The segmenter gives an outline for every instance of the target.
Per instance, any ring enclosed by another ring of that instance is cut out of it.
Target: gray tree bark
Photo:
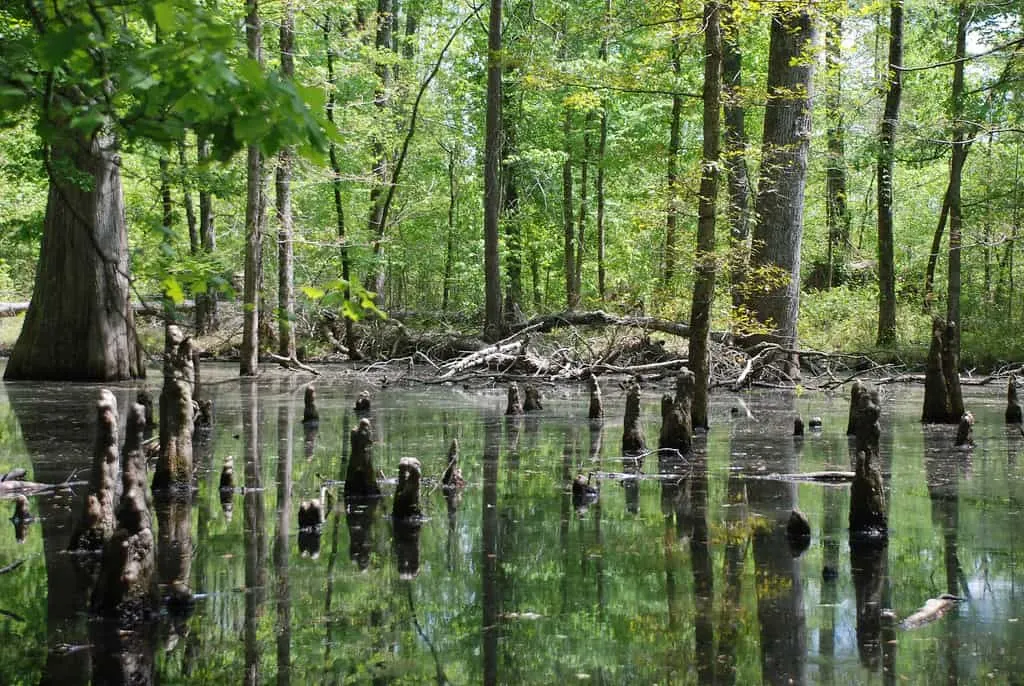
[[[802,1],[782,6],[774,12],[771,23],[766,105],[763,134],[762,159],[757,198],[758,218],[754,229],[752,263],[755,268],[766,267],[780,272],[782,283],[771,283],[769,289],[748,295],[747,303],[753,314],[768,328],[768,333],[754,336],[752,340],[771,340],[793,350],[796,345],[800,290],[800,254],[803,226],[803,210],[809,145],[811,133],[811,102],[814,64],[809,54],[815,33],[810,2]]]

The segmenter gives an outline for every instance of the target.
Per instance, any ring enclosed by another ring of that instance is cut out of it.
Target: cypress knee
[[[190,490],[192,481],[192,438],[194,427],[192,400],[194,377],[192,342],[177,325],[168,325],[165,329],[165,343],[163,369],[164,381],[160,399],[160,451],[154,475],[152,487],[154,491],[181,490]]]
[[[89,488],[82,519],[70,542],[69,549],[83,551],[100,551],[113,534],[116,526],[115,512],[117,505],[120,466],[119,462],[117,401],[109,390],[102,389],[97,404],[97,425],[92,467],[90,475]]]
[[[350,438],[351,451],[347,469],[343,496],[347,499],[352,497],[359,498],[379,497],[380,492],[373,463],[373,438],[369,419],[364,417],[359,422],[358,426],[351,431]]]

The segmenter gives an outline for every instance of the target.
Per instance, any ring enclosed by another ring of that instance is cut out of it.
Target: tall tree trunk
[[[3,375],[7,379],[33,379],[114,381],[144,376],[145,372],[136,337],[132,307],[129,302],[130,277],[124,203],[116,141],[112,136],[97,131],[91,136],[73,134],[66,123],[51,121],[49,125],[66,136],[53,141],[48,153],[49,188],[33,294],[25,320]],[[54,170],[75,169],[80,175],[73,182],[64,171],[56,174]],[[78,183],[79,177],[89,180],[88,184]]]
[[[294,151],[291,147],[285,147],[279,152],[276,174],[276,202],[278,225],[278,332],[280,356],[292,359],[296,357],[294,281],[293,226],[291,191],[291,179]],[[286,0],[279,33],[281,79],[287,82],[294,80],[294,6],[291,0]]]
[[[762,157],[757,199],[758,216],[753,235],[753,264],[778,270],[784,283],[773,283],[767,290],[749,295],[748,304],[753,313],[769,330],[768,334],[754,335],[753,340],[771,340],[791,349],[796,349],[800,288],[800,253],[803,225],[802,219],[809,144],[811,133],[811,102],[813,79],[813,62],[808,52],[815,34],[810,3],[802,0],[782,7],[773,13],[771,25]],[[789,371],[794,374],[799,370],[792,359]]]
[[[344,208],[342,196],[342,187],[341,168],[336,144],[332,137],[329,146],[329,158],[332,174],[332,186],[336,225],[336,233],[340,247],[341,273],[344,291],[343,296],[346,302],[351,299],[351,259],[347,242]],[[326,117],[332,125],[336,123],[335,113],[337,96],[336,92],[337,80],[334,67],[335,52],[332,46],[332,24],[330,14],[324,16],[323,32],[326,51],[327,81],[328,95],[326,105]],[[355,360],[361,359],[353,320],[343,314],[345,333],[344,344],[347,349],[349,358]]]
[[[484,242],[485,310],[484,337],[490,340],[499,340],[503,331],[501,293],[501,277],[499,255],[499,241],[501,198],[500,168],[502,119],[502,0],[490,0],[490,13],[488,29],[487,85],[485,135],[484,206]]]
[[[667,184],[668,196],[664,256],[663,285],[668,286],[675,275],[679,206],[678,158],[680,150],[680,136],[682,101],[682,95],[673,94],[669,138],[667,168]],[[677,0],[675,7],[676,20],[673,25],[670,53],[671,66],[677,82],[682,72],[680,52],[682,11],[681,0]]]
[[[695,376],[695,391],[691,412],[692,426],[708,428],[708,405],[710,370],[709,338],[716,272],[715,238],[716,206],[718,188],[721,127],[721,81],[722,49],[720,15],[718,3],[712,0],[704,5],[704,56],[703,115],[702,120],[703,134],[702,169],[699,199],[696,256],[696,272],[691,309],[689,355],[689,365]]]
[[[202,252],[208,257],[216,251],[216,235],[214,221],[212,194],[205,180],[199,190],[199,239]],[[203,291],[196,294],[195,315],[196,335],[205,335],[217,330],[217,287],[208,281]],[[211,143],[208,138],[200,137],[197,142],[197,158],[201,167],[207,164],[210,156]]]
[[[595,190],[596,200],[596,227],[598,292],[599,298],[603,302],[606,296],[605,233],[605,160],[607,147],[608,127],[608,102],[603,99],[600,117],[600,128],[597,159],[596,186]],[[605,7],[603,33],[599,56],[602,62],[606,64],[608,60],[609,48],[609,34],[612,8],[610,0],[605,0]]]
[[[959,378],[961,327],[960,305],[961,287],[962,210],[961,201],[962,174],[967,155],[968,145],[967,123],[964,118],[964,58],[966,54],[966,41],[969,18],[969,11],[966,0],[961,0],[958,5],[958,14],[955,58],[951,97],[952,102],[953,142],[950,169],[949,192],[949,221],[947,315],[947,339],[948,352],[944,357],[944,369],[952,414],[958,420],[965,410]]]
[[[385,304],[386,271],[383,254],[383,243],[386,230],[384,214],[384,205],[387,194],[386,186],[389,181],[389,159],[383,132],[379,132],[374,137],[372,145],[374,158],[373,177],[373,185],[370,192],[370,205],[369,228],[373,243],[373,253],[374,259],[370,275],[366,284],[367,289],[376,293],[376,301],[379,306]],[[379,54],[392,49],[392,0],[377,0],[377,25],[375,45],[377,51],[375,71],[378,79],[374,100],[379,115],[383,120],[389,106],[392,81],[392,69],[389,61]]]
[[[188,163],[186,143],[183,139],[178,145],[180,171],[183,175],[182,190],[182,202],[185,212],[189,238],[190,255],[197,256],[201,248],[196,214],[191,189],[191,185],[187,178]]]
[[[564,112],[563,129],[565,159],[562,168],[562,214],[563,224],[564,270],[566,297],[566,308],[571,311],[579,305],[579,295],[575,288],[575,249],[575,233],[573,199],[573,179],[571,137],[572,129],[572,117],[570,108],[566,107]]]
[[[456,181],[455,148],[447,149],[449,196],[443,281],[442,312],[447,312],[450,304],[452,285],[452,278],[454,263],[456,219],[458,192]]]
[[[893,181],[895,148],[895,138],[902,87],[903,27],[903,0],[891,0],[888,82],[884,111],[880,129],[880,143],[877,164],[877,185],[878,263],[879,275],[878,328],[877,343],[881,346],[890,346],[896,343],[896,305],[894,251]]]
[[[243,339],[240,352],[240,373],[244,376],[255,376],[258,372],[259,332],[259,285],[261,281],[262,249],[262,210],[264,206],[263,162],[261,153],[257,145],[249,145],[247,153],[246,243],[245,256],[243,306]],[[249,58],[263,64],[259,0],[246,0],[247,13],[245,26],[247,41],[247,51]]]
[[[934,233],[926,269],[922,310],[926,314],[931,313],[934,299],[934,280],[943,237],[949,214],[949,189],[948,185],[943,197],[939,219]]]
[[[842,22],[846,9],[845,4],[837,8],[828,16],[825,41],[826,67],[825,110],[826,110],[828,163],[826,174],[826,219],[828,239],[828,264],[827,285],[830,289],[836,282],[837,277],[844,271],[849,243],[850,219],[847,204],[847,180],[845,156],[845,141],[844,118],[842,108]]]
[[[582,296],[582,275],[584,256],[585,232],[588,209],[587,203],[589,159],[591,153],[589,129],[592,117],[589,111],[584,125],[583,148],[583,155],[581,161],[581,167],[579,201],[579,210],[577,218],[577,228],[576,251],[574,270],[574,290],[579,300]]]
[[[522,254],[523,250],[521,224],[518,220],[519,200],[516,171],[516,164],[512,161],[517,155],[517,132],[516,121],[511,115],[512,90],[503,84],[502,103],[502,170],[501,175],[503,186],[503,212],[505,223],[505,266],[509,299],[506,306],[517,305],[522,302]],[[511,81],[514,70],[510,65],[505,65],[504,70],[507,82]]]
[[[750,248],[750,213],[749,209],[751,190],[746,162],[747,146],[747,136],[745,130],[745,109],[742,99],[742,57],[739,46],[738,28],[734,16],[731,0],[720,3],[722,37],[722,83],[724,104],[724,167],[727,176],[728,200],[727,214],[730,228],[730,284],[733,307],[739,307],[743,302],[743,284],[746,279]]]

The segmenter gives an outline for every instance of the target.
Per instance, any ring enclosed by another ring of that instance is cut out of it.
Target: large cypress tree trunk
[[[902,65],[903,45],[903,0],[891,0],[888,85],[880,133],[880,144],[877,165],[877,206],[879,285],[878,326],[877,344],[882,345],[893,345],[896,340],[896,307],[894,250],[893,184],[895,137],[902,87],[902,75],[899,69]]]
[[[796,346],[800,288],[800,253],[803,225],[802,220],[809,145],[811,133],[811,101],[814,63],[808,53],[815,37],[810,2],[799,2],[780,7],[773,15],[771,24],[765,117],[764,121],[762,159],[757,198],[758,219],[754,228],[752,261],[755,267],[764,267],[778,271],[780,278],[765,291],[760,291],[749,296],[748,305],[758,320],[766,325],[768,332],[754,336],[752,340],[770,340],[793,350]],[[789,372],[797,372],[792,364]]]
[[[608,102],[603,100],[600,118],[600,129],[597,156],[596,186],[595,191],[596,199],[596,238],[598,286],[598,294],[601,301],[606,299],[605,235],[605,158],[607,146],[608,128]],[[605,26],[601,46],[599,52],[599,57],[603,63],[608,63],[609,37],[608,33],[611,22],[611,0],[605,0]]]
[[[715,237],[716,205],[718,190],[721,125],[721,74],[722,52],[720,16],[718,4],[712,0],[704,5],[704,52],[705,56],[703,96],[703,154],[698,213],[696,271],[691,310],[691,332],[689,348],[689,365],[695,376],[695,392],[691,414],[693,427],[709,427],[707,417],[710,369],[710,355],[708,347],[716,273]]]
[[[8,379],[98,380],[104,381],[142,377],[145,372],[136,339],[132,306],[129,302],[130,277],[124,204],[116,142],[113,136],[99,131],[90,136],[70,134],[52,143],[48,165],[50,181],[41,245],[32,299],[21,331],[3,376]],[[52,123],[59,130],[62,124]]]
[[[385,304],[386,272],[383,253],[383,244],[386,231],[385,204],[389,179],[390,161],[385,143],[384,132],[374,136],[373,145],[374,164],[373,171],[374,184],[370,192],[370,206],[369,227],[373,242],[374,261],[371,274],[366,282],[367,289],[376,292],[376,301],[379,306]],[[385,117],[390,104],[390,92],[392,85],[392,67],[388,60],[383,58],[384,53],[392,49],[393,9],[392,0],[377,0],[377,25],[375,46],[379,54],[376,60],[375,72],[378,78],[374,101],[380,116]]]

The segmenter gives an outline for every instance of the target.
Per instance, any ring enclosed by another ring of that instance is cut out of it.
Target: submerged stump
[[[521,398],[520,389],[517,383],[513,382],[508,386],[507,397],[507,403],[505,415],[520,415],[524,414],[524,410]]]
[[[865,384],[859,379],[855,379],[852,384],[851,389],[851,394],[846,433],[847,436],[855,436],[856,432],[856,426],[855,417],[859,403],[860,394],[865,390]]]
[[[955,446],[965,448],[974,446],[973,435],[973,426],[975,422],[975,418],[971,412],[965,411],[961,417],[958,425],[958,429],[955,441]]]
[[[421,515],[419,500],[419,495],[421,475],[421,463],[416,457],[402,457],[399,463],[399,478],[393,504],[392,516],[394,520],[418,520]]]
[[[133,624],[152,616],[158,606],[157,581],[155,570],[155,542],[152,530],[152,520],[146,488],[146,462],[139,445],[144,424],[144,409],[136,403],[129,411],[123,477],[123,494],[117,512],[117,528],[104,549],[100,576],[92,598],[93,611],[109,619],[116,620],[122,624]]]
[[[102,389],[97,404],[97,430],[89,486],[89,493],[86,499],[82,519],[70,542],[69,549],[73,550],[99,552],[113,534],[116,526],[115,512],[119,495],[119,480],[120,472],[118,438],[118,416],[116,399],[109,390]]]
[[[851,487],[849,525],[851,538],[856,540],[884,542],[887,538],[887,512],[883,482],[878,462],[880,430],[879,419],[880,414],[879,395],[876,389],[865,387],[859,395],[857,410],[855,414],[855,472]]]
[[[303,501],[300,505],[297,516],[298,520],[298,526],[300,530],[319,528],[326,520],[327,515],[329,511],[329,501],[325,487],[321,486],[319,498]]]
[[[304,424],[319,423],[319,414],[316,402],[316,391],[314,386],[310,385],[305,388],[304,395],[304,409],[302,421]]]
[[[1005,420],[1007,424],[1020,424],[1024,423],[1024,414],[1022,414],[1022,408],[1018,399],[1015,375],[1011,375],[1008,381],[1007,390],[1007,406],[1005,412]]]
[[[359,422],[357,427],[350,432],[350,457],[348,462],[344,487],[344,498],[373,498],[381,496],[373,463],[373,438],[369,419],[364,417]]]
[[[543,408],[540,393],[538,388],[531,384],[527,384],[524,389],[525,397],[523,404],[523,411],[528,413],[531,412],[541,411]]]
[[[695,378],[693,372],[684,367],[677,376],[675,397],[665,394],[662,399],[662,425],[659,437],[659,463],[687,456],[692,453],[692,425],[691,410],[695,387]]]
[[[165,343],[163,369],[164,381],[160,399],[160,451],[153,479],[152,487],[154,491],[190,490],[193,476],[192,451],[192,439],[194,428],[192,405],[192,395],[194,380],[192,342],[177,325],[168,325],[165,329]]]
[[[371,409],[370,391],[364,390],[360,394],[357,399],[354,408],[355,411],[358,415],[363,416],[370,413]]]
[[[462,488],[465,484],[459,465],[459,444],[457,439],[452,439],[447,455],[447,460],[445,469],[442,478],[442,484],[445,489],[455,489]]]
[[[625,457],[624,466],[628,464],[638,470],[642,465],[642,454],[647,450],[646,441],[640,423],[640,386],[634,379],[626,387],[626,401],[624,414],[622,444],[622,453]]]
[[[588,419],[602,419],[604,415],[603,400],[600,386],[596,377],[590,376],[589,383],[590,398],[588,414]]]

